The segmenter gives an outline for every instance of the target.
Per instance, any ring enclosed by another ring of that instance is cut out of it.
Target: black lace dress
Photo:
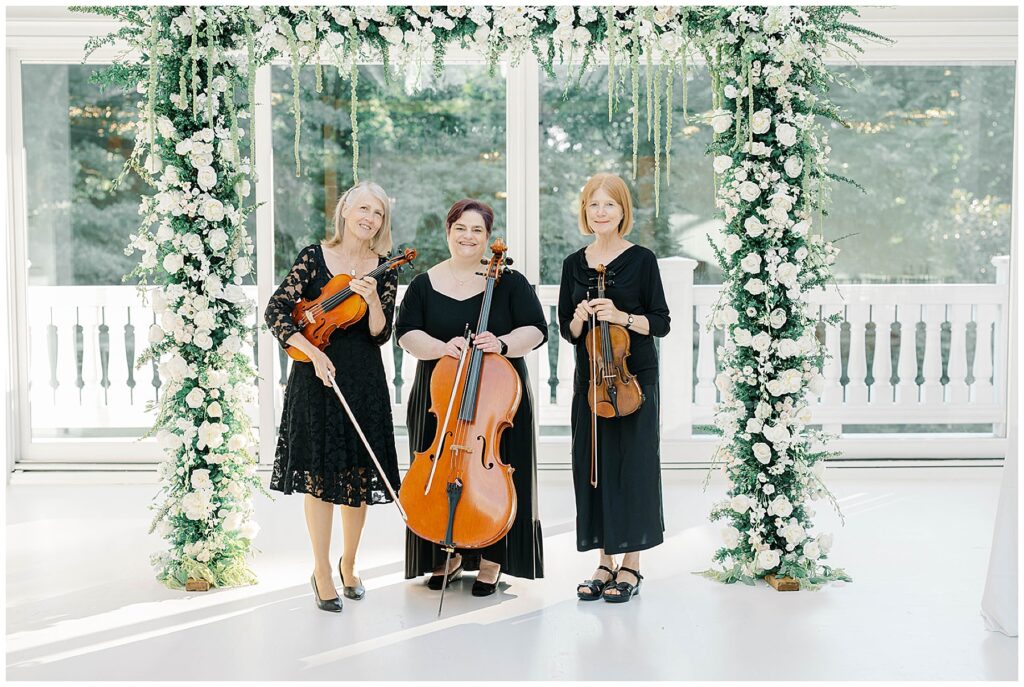
[[[513,480],[517,496],[517,511],[512,527],[504,538],[484,549],[458,551],[463,554],[465,570],[478,570],[480,557],[500,564],[504,575],[530,579],[543,577],[543,536],[538,514],[536,472],[536,449],[534,435],[534,405],[525,358],[508,358],[520,377],[522,394],[512,427],[505,429],[501,437],[499,451],[502,461],[514,467]],[[462,335],[467,324],[475,330],[483,300],[483,293],[459,301],[434,290],[428,274],[420,274],[410,283],[400,308],[395,327],[396,340],[411,331],[420,330],[443,342]],[[495,285],[488,330],[499,337],[523,326],[534,326],[544,335],[539,347],[547,338],[547,326],[542,307],[531,285],[521,273],[510,270]],[[408,400],[407,421],[411,454],[428,449],[436,433],[437,419],[430,411],[430,378],[438,360],[420,360],[417,364],[415,380]],[[411,579],[444,565],[445,554],[440,546],[419,537],[406,529],[405,578]]]
[[[318,378],[311,363],[293,363],[286,387],[278,441],[270,488],[288,494],[295,492],[307,493],[327,502],[352,506],[390,502],[390,497],[366,449],[333,390]],[[392,487],[397,491],[400,482],[389,393],[380,347],[390,341],[399,275],[393,269],[378,277],[378,290],[386,322],[384,329],[376,336],[370,336],[368,315],[347,329],[339,329],[334,332],[325,351],[335,366],[337,383],[380,462]],[[265,312],[265,323],[281,344],[299,330],[290,314],[299,298],[315,299],[332,276],[325,263],[322,247],[317,243],[303,249],[285,279],[271,298]]]

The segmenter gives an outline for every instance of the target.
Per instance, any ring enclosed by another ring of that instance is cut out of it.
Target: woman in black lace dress
[[[512,426],[502,433],[499,450],[502,461],[514,467],[513,481],[517,496],[516,518],[506,536],[486,549],[461,551],[451,559],[449,582],[458,577],[464,569],[480,569],[471,591],[475,597],[494,594],[501,574],[530,579],[543,577],[542,531],[537,512],[536,461],[533,402],[524,356],[547,340],[547,327],[541,305],[531,285],[522,274],[509,269],[495,285],[487,332],[479,333],[474,340],[479,350],[504,354],[520,376],[522,395]],[[416,277],[408,287],[394,328],[399,345],[418,359],[415,381],[408,401],[407,422],[411,453],[428,449],[436,432],[437,419],[430,411],[430,377],[439,359],[446,355],[459,358],[464,341],[463,334],[467,323],[474,330],[479,319],[486,279],[479,273],[493,225],[493,210],[482,202],[466,199],[453,204],[446,219],[447,242],[451,257]],[[444,579],[445,555],[440,547],[406,530],[406,579],[433,572],[427,586],[440,591]]]
[[[297,347],[312,360],[292,364],[285,394],[274,468],[270,488],[284,493],[303,492],[305,515],[314,557],[313,589],[320,609],[337,612],[342,608],[334,585],[330,544],[334,503],[340,505],[343,534],[343,554],[337,563],[346,598],[360,599],[366,593],[355,571],[357,550],[368,505],[392,501],[370,457],[328,380],[334,377],[382,466],[389,484],[397,491],[399,480],[390,399],[380,349],[391,338],[398,274],[390,269],[378,281],[365,275],[384,261],[392,246],[389,198],[377,184],[362,182],[343,194],[334,213],[335,234],[330,240],[305,247],[268,304],[264,320],[281,345]],[[367,302],[367,315],[348,328],[335,330],[324,352],[308,341],[292,320],[291,313],[299,298],[315,299],[333,275],[351,274],[350,288]]]

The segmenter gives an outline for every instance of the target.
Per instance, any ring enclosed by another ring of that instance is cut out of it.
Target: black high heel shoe
[[[478,580],[474,582],[471,591],[472,595],[476,597],[484,597],[494,594],[500,581],[502,571],[499,571],[498,575],[493,583],[486,583]]]
[[[643,577],[638,571],[620,565],[619,572],[625,571],[632,574],[636,577],[637,581],[636,585],[631,584],[623,581],[617,581],[615,584],[606,586],[603,595],[605,601],[613,603],[624,603],[629,601],[634,595],[638,595]],[[614,588],[617,590],[618,594],[610,594],[607,592]]]
[[[428,588],[435,591],[440,591],[443,586],[447,587],[462,576],[464,569],[463,563],[461,560],[459,564],[454,570],[449,572],[446,584],[445,579],[445,575],[436,573],[432,574],[427,583]]]
[[[342,603],[340,598],[336,597],[332,599],[324,600],[319,596],[314,575],[311,575],[311,584],[314,592],[316,603],[319,609],[330,612],[342,612]]]
[[[361,582],[356,586],[350,586],[346,585],[345,578],[342,569],[342,564],[343,556],[339,558],[338,569],[343,586],[343,593],[345,597],[355,600],[361,600],[365,595],[365,589]]]

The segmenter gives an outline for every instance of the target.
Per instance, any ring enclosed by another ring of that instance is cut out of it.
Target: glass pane
[[[905,65],[838,69],[858,90],[837,87],[833,98],[852,126],[849,130],[834,122],[830,128],[832,171],[862,183],[867,193],[841,182],[833,185],[833,215],[824,218],[824,234],[833,240],[849,236],[838,244],[842,251],[834,269],[838,280],[864,282],[993,282],[995,278],[991,257],[1009,254],[1012,186],[1014,66],[917,66]]]
[[[556,68],[556,80],[542,75],[540,113],[541,282],[556,285],[560,277],[562,259],[588,241],[579,232],[576,215],[579,192],[589,176],[599,172],[615,172],[630,185],[634,202],[634,228],[628,239],[652,249],[659,257],[686,256],[699,261],[695,278],[698,284],[722,281],[705,234],[721,232],[722,222],[716,219],[710,162],[704,155],[711,138],[711,128],[694,118],[710,109],[710,83],[706,70],[690,70],[687,92],[687,122],[683,122],[682,71],[678,68],[673,79],[673,122],[670,175],[662,157],[660,211],[655,213],[655,144],[647,138],[645,70],[640,71],[640,109],[637,178],[632,181],[632,115],[628,84],[620,87],[620,99],[611,121],[608,116],[607,68],[597,68],[583,77],[579,87],[569,91],[568,98],[563,98],[568,74],[566,68]],[[666,108],[666,99],[662,97],[662,117]]]
[[[426,85],[419,89],[405,89],[402,83],[385,84],[383,66],[362,66],[358,71],[359,180],[371,180],[383,186],[393,200],[393,239],[396,248],[413,245],[419,250],[417,269],[429,267],[448,256],[443,230],[445,213],[452,202],[467,196],[481,199],[494,206],[497,234],[504,234],[506,212],[505,103],[505,79],[488,76],[487,67],[449,65],[440,78],[426,77]],[[311,67],[301,69],[301,103],[300,176],[296,176],[291,68],[274,67],[272,83],[275,208],[275,276],[281,281],[301,248],[333,233],[332,214],[339,195],[353,183],[350,108],[350,82],[331,68],[323,68],[323,91],[317,94],[315,70]],[[415,273],[407,270],[401,277],[406,284]]]

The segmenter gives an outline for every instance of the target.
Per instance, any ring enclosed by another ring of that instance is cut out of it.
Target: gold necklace
[[[449,271],[454,279],[460,287],[465,285],[472,277],[468,277],[464,280],[460,280],[456,275],[454,270],[452,266],[451,260],[447,261]]]

